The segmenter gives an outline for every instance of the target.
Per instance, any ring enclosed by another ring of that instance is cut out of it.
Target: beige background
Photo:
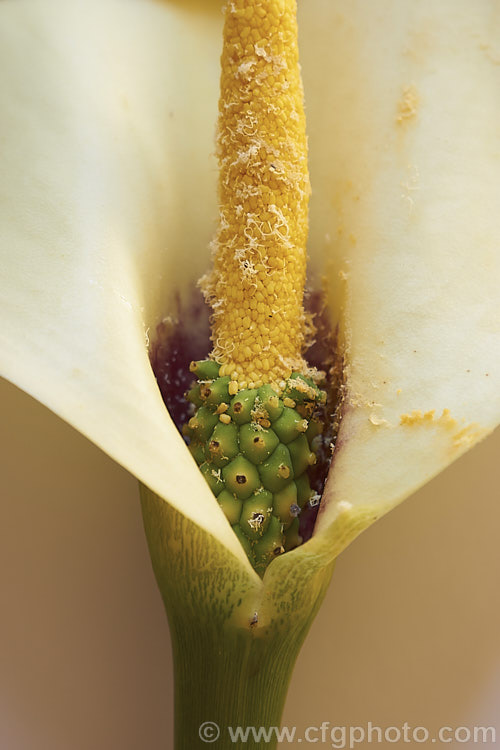
[[[172,666],[166,621],[148,560],[135,479],[51,413],[6,382],[0,382],[0,402],[2,417],[0,531],[0,749],[5,750],[166,750],[172,747]],[[284,714],[284,723],[304,728],[328,721],[332,724],[426,725],[432,732],[442,725],[497,725],[500,742],[500,591],[498,585],[500,566],[500,435],[495,434],[357,540],[340,558],[330,591],[299,658]],[[454,741],[447,748],[471,747]],[[298,742],[281,747],[305,747]]]

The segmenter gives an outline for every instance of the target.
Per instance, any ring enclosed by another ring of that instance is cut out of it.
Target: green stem
[[[313,558],[287,553],[270,565],[263,581],[259,579],[246,562],[236,557],[219,541],[149,490],[141,485],[143,516],[153,567],[169,620],[174,658],[175,684],[175,750],[195,750],[209,746],[222,750],[226,748],[276,748],[276,732],[268,739],[250,734],[247,739],[233,742],[229,729],[279,727],[286,694],[297,655],[322,600],[332,573],[333,562],[323,565]],[[213,722],[219,728],[212,727],[213,736],[205,722]],[[200,736],[204,728],[207,733],[204,741]]]
[[[274,633],[267,637],[254,636],[251,631],[225,629],[223,633],[207,627],[200,630],[198,623],[191,623],[191,627],[171,628],[175,670],[175,750],[194,750],[207,747],[208,743],[200,738],[204,731],[214,730],[218,736],[213,745],[218,748],[276,748],[276,736],[273,731],[271,742],[258,741],[250,734],[247,742],[232,742],[230,729],[253,727],[258,731],[260,727],[279,727],[287,691],[295,661],[303,639],[294,634]]]

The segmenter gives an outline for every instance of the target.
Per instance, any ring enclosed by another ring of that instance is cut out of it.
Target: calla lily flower
[[[208,246],[217,217],[213,133],[217,108],[222,16],[218,1],[26,3],[6,0],[0,8],[1,143],[2,292],[1,374],[42,402],[134,474],[141,482],[145,524],[156,574],[167,607],[177,661],[179,746],[196,747],[182,711],[187,694],[194,706],[188,724],[195,730],[208,715],[222,725],[243,714],[247,724],[278,720],[289,675],[281,643],[295,656],[326,590],[336,556],[362,531],[492,431],[500,420],[500,319],[497,301],[500,276],[498,201],[500,195],[498,123],[500,119],[499,19],[492,2],[366,2],[314,0],[299,3],[299,38],[307,109],[312,197],[310,207],[310,284],[326,287],[332,326],[339,326],[345,381],[340,430],[314,534],[306,544],[272,561],[262,581],[254,571],[165,408],[148,357],[148,345],[162,319],[176,314],[176,299],[187,301],[209,262]],[[273,665],[275,696],[264,711],[236,690],[229,704],[221,698],[230,657],[257,696],[270,678],[260,662]],[[209,684],[188,677],[203,662]]]

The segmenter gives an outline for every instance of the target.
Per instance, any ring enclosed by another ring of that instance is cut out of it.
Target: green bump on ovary
[[[324,403],[326,399],[326,394],[319,389],[312,379],[305,376],[300,373],[293,373],[288,380],[284,396],[293,399],[298,404],[302,404],[307,402],[312,403]]]
[[[226,376],[201,384],[200,389],[200,395],[203,402],[206,406],[217,406],[223,403],[229,404],[231,400],[228,388],[229,388],[230,376]]]
[[[272,387],[268,384],[261,386],[258,390],[258,396],[263,408],[267,413],[271,422],[273,422],[281,416],[284,406],[282,401]]]
[[[323,432],[324,427],[321,421],[316,418],[312,418],[309,423],[308,427],[305,434],[310,444],[311,444],[315,437],[319,437]]]
[[[239,525],[233,525],[232,527],[234,532],[253,566],[255,564],[255,560],[252,545],[250,541],[245,535]]]
[[[283,529],[288,529],[300,511],[300,509],[297,503],[297,488],[295,482],[291,480],[281,491],[274,493],[274,512],[283,524]]]
[[[238,499],[232,493],[225,489],[220,492],[217,498],[218,502],[224,513],[227,519],[232,526],[239,523],[242,511],[242,502]]]
[[[237,456],[240,451],[238,441],[238,429],[236,425],[231,423],[225,424],[219,421],[216,425],[209,439],[207,440],[205,448],[205,456],[208,461],[212,461],[216,466],[221,468],[230,462],[230,460]]]
[[[258,572],[264,571],[270,562],[277,556],[285,551],[284,546],[284,540],[282,526],[278,518],[272,516],[267,530],[261,539],[255,543],[253,551],[255,556],[255,566]]]
[[[185,397],[189,402],[193,404],[197,407],[203,406],[203,401],[200,394],[200,387],[197,383],[197,385],[193,386],[190,390],[185,393]]]
[[[240,520],[240,527],[247,537],[252,540],[260,539],[266,531],[272,516],[273,506],[273,497],[271,493],[265,491],[254,494],[244,502]]]
[[[314,493],[310,485],[309,479],[306,473],[303,473],[300,477],[296,477],[294,481],[297,489],[297,503],[302,509],[310,499]]]
[[[200,469],[212,492],[217,496],[224,488],[224,482],[221,476],[221,470],[213,464],[209,462],[201,463]]]
[[[290,551],[298,546],[302,543],[302,537],[300,536],[299,525],[299,520],[300,519],[296,518],[285,532],[284,539],[284,543],[285,551]]]
[[[204,444],[192,441],[189,446],[189,449],[193,457],[199,466],[201,464],[206,460],[205,452],[205,448]]]
[[[257,423],[249,423],[241,426],[240,431],[240,448],[243,455],[255,464],[260,464],[270,456],[279,444],[279,438],[273,430],[261,428]]]
[[[236,424],[242,425],[250,421],[256,398],[258,393],[256,389],[245,389],[237,393],[232,400],[228,413]]]
[[[260,484],[259,475],[254,465],[243,456],[239,455],[226,466],[222,470],[223,477],[226,487],[240,499],[245,500],[255,491],[259,488]]]
[[[258,467],[263,486],[267,489],[273,492],[277,492],[284,488],[289,481],[294,478],[293,469],[290,453],[286,446],[280,443],[268,460]]]
[[[287,445],[291,458],[294,474],[295,476],[299,476],[307,470],[309,466],[314,465],[316,458],[315,454],[311,450],[307,438],[305,434],[302,434]]]
[[[282,414],[277,421],[273,423],[273,428],[277,434],[281,442],[287,444],[296,439],[299,435],[304,433],[307,429],[308,425],[307,419],[303,418],[294,408],[284,407]]]
[[[183,430],[184,434],[198,442],[205,442],[210,436],[219,420],[218,416],[213,411],[203,405],[197,411],[195,415],[189,421]]]
[[[213,360],[209,359],[204,359],[206,360],[192,361],[189,368],[192,373],[196,376],[198,380],[212,380],[218,378],[219,375],[220,365]]]

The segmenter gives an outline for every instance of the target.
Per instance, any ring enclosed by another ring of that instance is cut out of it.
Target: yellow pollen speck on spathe
[[[400,415],[400,425],[406,426],[414,428],[417,427],[438,428],[446,430],[450,435],[452,442],[453,449],[461,451],[471,446],[488,432],[477,423],[461,424],[451,415],[450,410],[445,408],[438,417],[434,409],[423,412],[420,410],[413,410],[412,412]]]
[[[304,372],[307,368],[302,356],[306,333],[306,321],[303,309],[303,294],[306,272],[306,247],[310,188],[307,164],[307,146],[303,94],[298,57],[296,0],[232,0],[226,6],[217,145],[219,164],[219,225],[213,244],[213,270],[202,279],[202,288],[212,311],[213,358],[222,364],[221,374],[228,375],[241,387],[243,382],[252,382],[255,386],[287,379],[293,370]]]
[[[430,410],[424,413],[420,410],[414,410],[410,413],[400,415],[400,424],[409,426],[417,424],[433,423],[435,416],[435,410]],[[447,409],[445,411],[449,413]]]
[[[414,85],[408,85],[403,88],[402,94],[398,104],[398,111],[396,119],[396,123],[400,124],[416,116],[418,104],[418,95]]]

